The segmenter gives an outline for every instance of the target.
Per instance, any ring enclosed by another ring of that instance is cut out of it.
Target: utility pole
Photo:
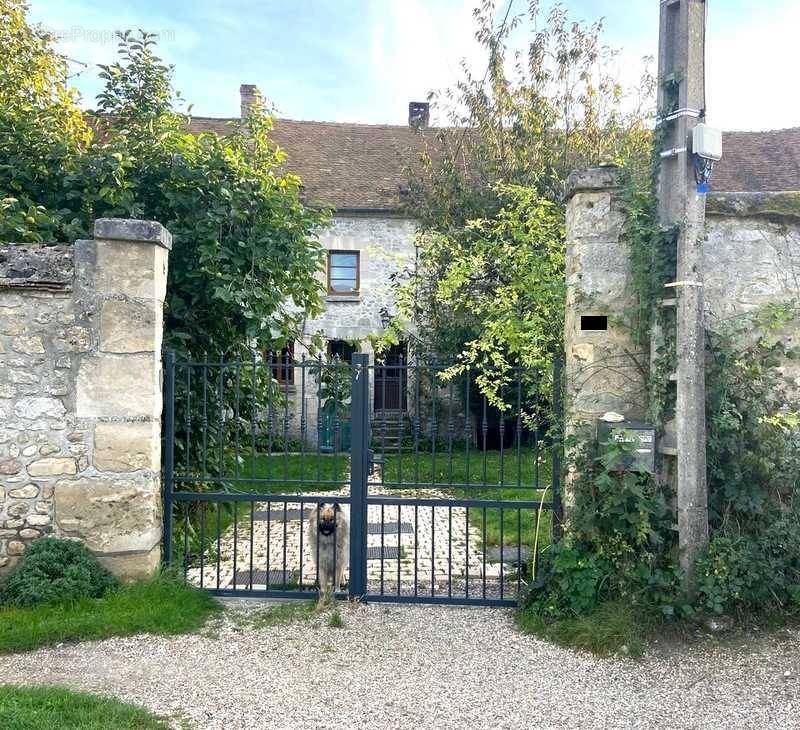
[[[706,117],[705,60],[707,0],[660,0],[660,24],[658,89],[659,129],[663,137],[658,193],[660,226],[664,229],[678,228],[676,281],[667,285],[676,305],[677,389],[676,414],[677,503],[681,564],[686,574],[686,587],[691,592],[694,582],[694,569],[697,557],[708,543],[708,494],[706,476],[704,277],[702,248],[705,228],[705,195],[698,192],[692,150],[692,131]]]

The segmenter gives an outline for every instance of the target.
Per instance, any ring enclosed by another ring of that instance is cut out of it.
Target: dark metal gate
[[[561,365],[556,361],[552,373],[537,374],[520,368],[497,374],[503,385],[496,405],[480,394],[471,369],[455,372],[443,365],[401,360],[371,365],[367,355],[353,355],[352,362],[305,360],[281,366],[293,371],[276,380],[271,359],[254,354],[252,360],[177,362],[170,352],[165,356],[164,461],[166,562],[180,567],[189,582],[220,595],[303,597],[317,592],[319,539],[307,520],[319,504],[338,503],[349,521],[349,565],[337,595],[371,601],[500,605],[514,604],[520,592],[535,576],[536,555],[558,538],[561,524],[561,409]],[[387,400],[380,391],[389,381],[404,383],[400,409],[375,409]],[[535,378],[553,379],[550,397],[543,399]]]

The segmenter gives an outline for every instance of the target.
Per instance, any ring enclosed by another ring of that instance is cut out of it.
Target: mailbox
[[[651,473],[655,473],[655,427],[639,422],[626,420],[618,422],[609,422],[600,420],[598,424],[598,443],[602,444],[611,441],[626,441],[637,442],[634,452],[624,459],[622,463],[617,466],[618,471],[628,471],[643,468]]]

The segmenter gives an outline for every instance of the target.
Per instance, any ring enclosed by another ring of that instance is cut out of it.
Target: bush
[[[31,544],[19,565],[0,585],[0,604],[20,607],[77,600],[83,598],[98,598],[118,587],[118,580],[99,563],[92,553],[80,542],[51,538],[43,538]]]
[[[628,458],[636,447],[635,441],[612,441],[604,445],[599,457],[584,452],[577,455],[579,479],[575,483],[575,500],[569,532],[562,542],[553,546],[543,555],[537,574],[537,581],[523,598],[522,607],[547,621],[578,617],[590,613],[602,604],[619,601],[648,610],[656,610],[665,616],[689,610],[680,592],[680,578],[676,558],[676,536],[673,529],[671,512],[664,489],[658,486],[653,476],[645,471],[620,472],[617,468],[618,464]]]
[[[768,528],[759,534],[728,531],[714,536],[703,559],[698,563],[698,604],[702,609],[719,614],[731,612],[761,612],[767,610],[800,610],[800,508],[796,507],[781,514],[776,511]]]

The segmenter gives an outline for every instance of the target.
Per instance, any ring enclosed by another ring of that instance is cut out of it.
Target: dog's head
[[[338,503],[324,503],[319,505],[318,512],[318,528],[320,533],[326,536],[333,534],[335,530],[337,518],[341,508]]]

